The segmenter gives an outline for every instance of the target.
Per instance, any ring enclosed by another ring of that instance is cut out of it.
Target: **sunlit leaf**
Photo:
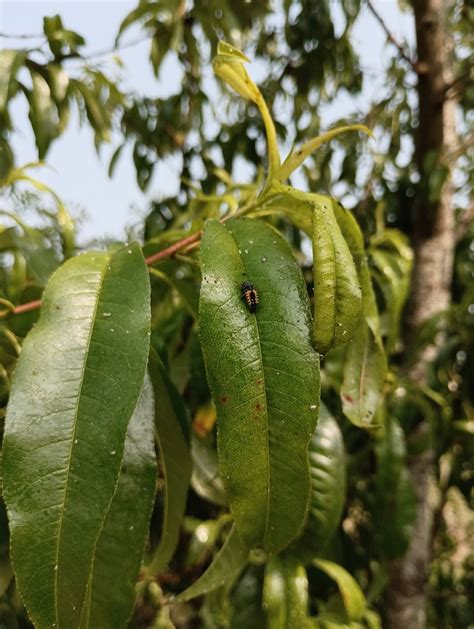
[[[280,158],[275,128],[272,118],[262,94],[249,75],[243,64],[249,60],[245,55],[228,43],[221,41],[218,44],[217,54],[212,63],[215,74],[234,89],[240,96],[255,103],[259,109],[263,119],[267,136],[269,159],[269,182],[273,179],[280,166]]]
[[[367,604],[364,594],[356,580],[341,566],[331,561],[320,559],[315,559],[313,564],[328,575],[331,579],[335,581],[339,589],[349,620],[355,622],[361,619],[366,609]]]
[[[330,349],[349,341],[352,337],[361,312],[361,291],[353,258],[336,220],[333,207],[336,203],[331,199],[319,199],[313,194],[314,201],[313,212],[313,229],[312,240],[313,244],[314,304],[314,337],[317,350],[324,354]]]
[[[38,156],[40,160],[44,158],[53,139],[57,137],[59,133],[57,111],[53,101],[49,85],[46,81],[38,72],[31,70],[32,88],[28,93],[28,98],[30,106],[29,115],[30,120],[35,137],[38,152]]]
[[[20,50],[8,49],[0,50],[0,119],[6,121],[5,116],[8,106],[8,102],[13,92],[13,88],[16,76],[17,73],[25,59],[25,52]]]
[[[357,124],[339,127],[306,142],[299,148],[290,152],[290,153],[276,174],[277,179],[283,182],[305,161],[307,157],[323,144],[328,142],[335,137],[343,133],[350,131],[361,131],[372,137],[372,133],[365,125]]]

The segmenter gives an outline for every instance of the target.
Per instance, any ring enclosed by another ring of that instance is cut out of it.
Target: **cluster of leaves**
[[[203,228],[199,259],[193,251],[167,259],[166,244],[185,235],[178,220],[141,250],[135,243],[106,253],[84,253],[60,265],[44,289],[41,317],[24,341],[8,406],[3,444],[3,495],[9,512],[10,546],[17,585],[4,584],[12,607],[17,590],[36,626],[123,626],[133,609],[135,583],[152,508],[152,527],[141,577],[136,623],[144,622],[151,609],[162,621],[187,601],[208,594],[200,613],[203,618],[239,617],[248,612],[236,602],[257,579],[253,606],[270,626],[303,626],[307,624],[378,622],[358,584],[331,553],[323,555],[340,524],[345,499],[345,447],[340,425],[325,406],[320,407],[320,355],[342,363],[337,384],[329,373],[324,388],[327,399],[340,388],[342,405],[333,405],[356,426],[373,427],[386,369],[381,325],[360,229],[352,215],[330,197],[299,191],[283,183],[315,149],[339,133],[364,127],[344,127],[301,145],[281,164],[273,122],[262,95],[245,70],[244,55],[227,44],[220,44],[214,66],[217,74],[260,109],[267,133],[269,166],[266,182],[239,189],[223,174],[229,188],[219,197],[203,194],[194,210],[193,228]],[[411,257],[398,232],[383,232],[372,244],[374,268],[380,267],[379,285],[398,294],[397,285],[382,276],[388,263],[405,283]],[[394,486],[393,496],[403,495],[406,477],[399,477],[404,454],[400,429],[385,427],[376,465],[382,503],[387,477]],[[305,280],[289,246],[275,228],[283,216],[304,232],[313,243],[314,318]],[[308,597],[308,571],[333,580],[327,599]],[[261,298],[256,314],[247,311],[239,287],[244,280],[254,281]],[[393,344],[399,306],[396,299],[392,311],[386,308],[388,343]],[[207,564],[213,551],[216,556],[201,576],[169,603],[167,599]],[[179,532],[184,512],[191,538],[185,546]],[[34,273],[34,260],[24,249],[19,251],[29,274]],[[34,241],[37,256],[50,250],[44,240]],[[186,499],[190,481],[195,498]],[[147,263],[162,259],[148,273]],[[195,419],[191,437],[189,411]],[[208,520],[195,520],[203,510]],[[160,480],[156,486],[157,455]]]
[[[57,200],[45,226],[33,228],[15,218],[2,232],[2,402],[4,416],[14,369],[25,337],[10,404],[5,441],[5,497],[10,510],[11,545],[16,581],[9,560],[7,526],[1,530],[0,619],[8,625],[30,626],[19,593],[37,626],[123,626],[137,598],[131,626],[181,626],[199,617],[206,626],[380,626],[381,598],[386,583],[388,562],[406,550],[414,517],[414,495],[405,467],[406,457],[436,441],[437,453],[453,456],[447,485],[457,485],[469,501],[472,407],[469,403],[469,353],[462,354],[472,338],[470,234],[459,245],[456,304],[453,312],[430,324],[414,351],[436,339],[438,329],[457,331],[452,343],[435,363],[427,390],[415,390],[399,370],[401,313],[408,293],[412,253],[402,232],[384,227],[383,215],[404,230],[411,200],[422,188],[435,194],[444,171],[428,182],[415,163],[399,166],[400,138],[416,127],[409,68],[390,67],[385,98],[367,116],[389,141],[388,158],[376,159],[358,212],[365,236],[352,216],[329,195],[334,142],[356,142],[338,129],[303,145],[281,164],[275,138],[285,136],[285,126],[274,122],[279,95],[294,93],[295,141],[319,133],[318,105],[333,99],[341,87],[357,93],[362,78],[348,37],[359,3],[345,2],[346,32],[335,39],[327,2],[284,3],[285,34],[265,23],[266,3],[232,2],[187,10],[185,3],[142,1],[123,23],[119,35],[137,22],[151,35],[151,58],[156,74],[171,49],[184,67],[183,92],[164,101],[121,94],[114,81],[81,57],[82,38],[53,18],[44,21],[50,50],[2,52],[2,180],[6,187],[28,176],[28,170],[15,169],[8,139],[13,127],[8,108],[18,92],[27,96],[40,159],[66,126],[68,109],[75,99],[93,128],[98,146],[118,128],[133,145],[138,182],[145,188],[157,158],[181,151],[186,196],[156,204],[146,221],[143,255],[137,245],[79,256],[62,265],[74,252],[72,224]],[[250,105],[244,118],[242,102],[229,101],[228,112],[237,124],[221,124],[222,135],[208,136],[203,120],[208,103],[201,77],[210,52],[198,42],[204,37],[214,51],[219,37],[250,33],[257,36],[256,54],[270,61],[271,71],[261,93],[243,68],[244,55],[222,44],[213,67]],[[244,186],[234,182],[229,173],[239,153],[258,166],[267,157],[268,177]],[[147,268],[143,263],[204,228],[199,257],[193,244]],[[469,587],[469,574],[448,574],[440,562],[432,581],[433,588]],[[339,176],[354,193],[361,148],[348,151]],[[256,316],[248,312],[240,297],[240,282],[252,279],[261,297]],[[9,317],[14,306],[37,298],[56,267],[45,293],[41,320],[33,311]],[[287,237],[302,265],[301,241],[312,244],[314,269],[302,269],[278,231]],[[304,193],[285,183],[302,161],[305,179],[316,193]],[[199,188],[189,184],[190,166],[194,158],[202,160],[208,171]],[[432,417],[432,434],[417,440],[409,433],[425,415]],[[457,620],[466,609],[446,609],[440,596],[435,614]],[[73,76],[65,69],[74,58],[81,63],[82,75]],[[257,139],[266,129],[269,153],[263,156]],[[220,150],[224,168],[216,168],[211,153]],[[368,193],[373,187],[384,200],[376,206]],[[308,73],[302,52],[316,70]],[[459,32],[466,22],[456,13]],[[318,415],[320,385],[324,402]],[[198,130],[197,143],[187,136]]]

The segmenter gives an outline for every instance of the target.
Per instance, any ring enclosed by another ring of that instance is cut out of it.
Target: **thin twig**
[[[0,38],[9,39],[38,39],[45,38],[45,34],[35,34],[37,35],[29,34],[16,34],[0,33]]]
[[[177,252],[185,248],[194,243],[198,242],[203,232],[199,231],[148,257],[145,261],[147,266],[151,266],[160,260],[173,256]],[[0,319],[9,316],[19,315],[27,312],[35,310],[41,307],[41,300],[36,300],[13,307],[0,313]]]
[[[65,55],[62,59],[64,61],[74,61],[72,60],[89,62],[98,58],[114,54],[121,52],[123,50],[133,47],[143,42],[147,41],[152,35],[148,37],[142,35],[141,37],[119,46],[116,45],[110,48],[99,51],[93,52],[90,54],[85,55],[81,55],[77,53],[69,55]]]
[[[0,318],[3,318],[7,316],[22,314],[31,311],[35,310],[41,306],[41,300],[36,300],[29,302],[16,306],[9,310],[6,310],[0,313]]]
[[[367,6],[373,15],[379,23],[387,36],[389,40],[397,49],[400,55],[404,60],[408,62],[414,71],[417,72],[417,64],[410,56],[406,51],[406,48],[397,41],[385,23],[382,17],[377,11],[373,5],[371,0],[366,0]]]
[[[176,252],[196,242],[200,239],[202,233],[203,232],[199,231],[187,237],[152,255],[148,257],[145,261],[148,266],[152,265],[158,261],[164,258],[173,256]]]

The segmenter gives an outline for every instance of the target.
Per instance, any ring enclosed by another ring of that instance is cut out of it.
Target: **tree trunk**
[[[432,153],[438,157],[437,164],[446,164],[447,156],[455,149],[457,142],[455,122],[456,102],[445,87],[452,82],[452,45],[447,26],[447,0],[413,0],[416,27],[419,113],[419,127],[416,142],[416,158],[421,178],[427,180],[426,159]],[[418,195],[412,229],[412,240],[415,256],[411,295],[406,323],[406,337],[408,342],[415,337],[420,325],[426,320],[449,306],[451,297],[451,286],[455,241],[452,187],[448,176],[437,200],[430,203],[423,192]],[[409,457],[408,466],[415,490],[417,505],[417,516],[413,538],[405,556],[393,562],[387,600],[387,626],[391,629],[422,629],[426,627],[427,581],[432,549],[433,518],[437,505],[434,451],[429,448],[419,454]],[[434,358],[435,348],[427,346],[418,357],[416,363],[410,366],[409,374],[415,384],[424,382],[426,363]],[[427,420],[417,426],[417,433],[428,433],[430,427]]]

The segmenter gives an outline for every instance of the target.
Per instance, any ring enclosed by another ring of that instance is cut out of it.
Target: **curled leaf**
[[[218,49],[217,54],[212,63],[215,74],[236,91],[242,97],[255,103],[259,109],[263,119],[267,136],[269,156],[269,174],[268,181],[271,181],[280,167],[280,157],[278,149],[275,126],[265,101],[259,89],[249,75],[243,64],[249,60],[243,53],[226,42],[220,41],[218,45]]]
[[[316,347],[320,353],[325,354],[329,349],[345,343],[350,340],[360,317],[361,307],[361,292],[358,276],[350,250],[336,220],[333,207],[336,202],[331,199],[310,195],[313,202],[313,233],[312,238],[313,248],[314,290],[314,336]]]

